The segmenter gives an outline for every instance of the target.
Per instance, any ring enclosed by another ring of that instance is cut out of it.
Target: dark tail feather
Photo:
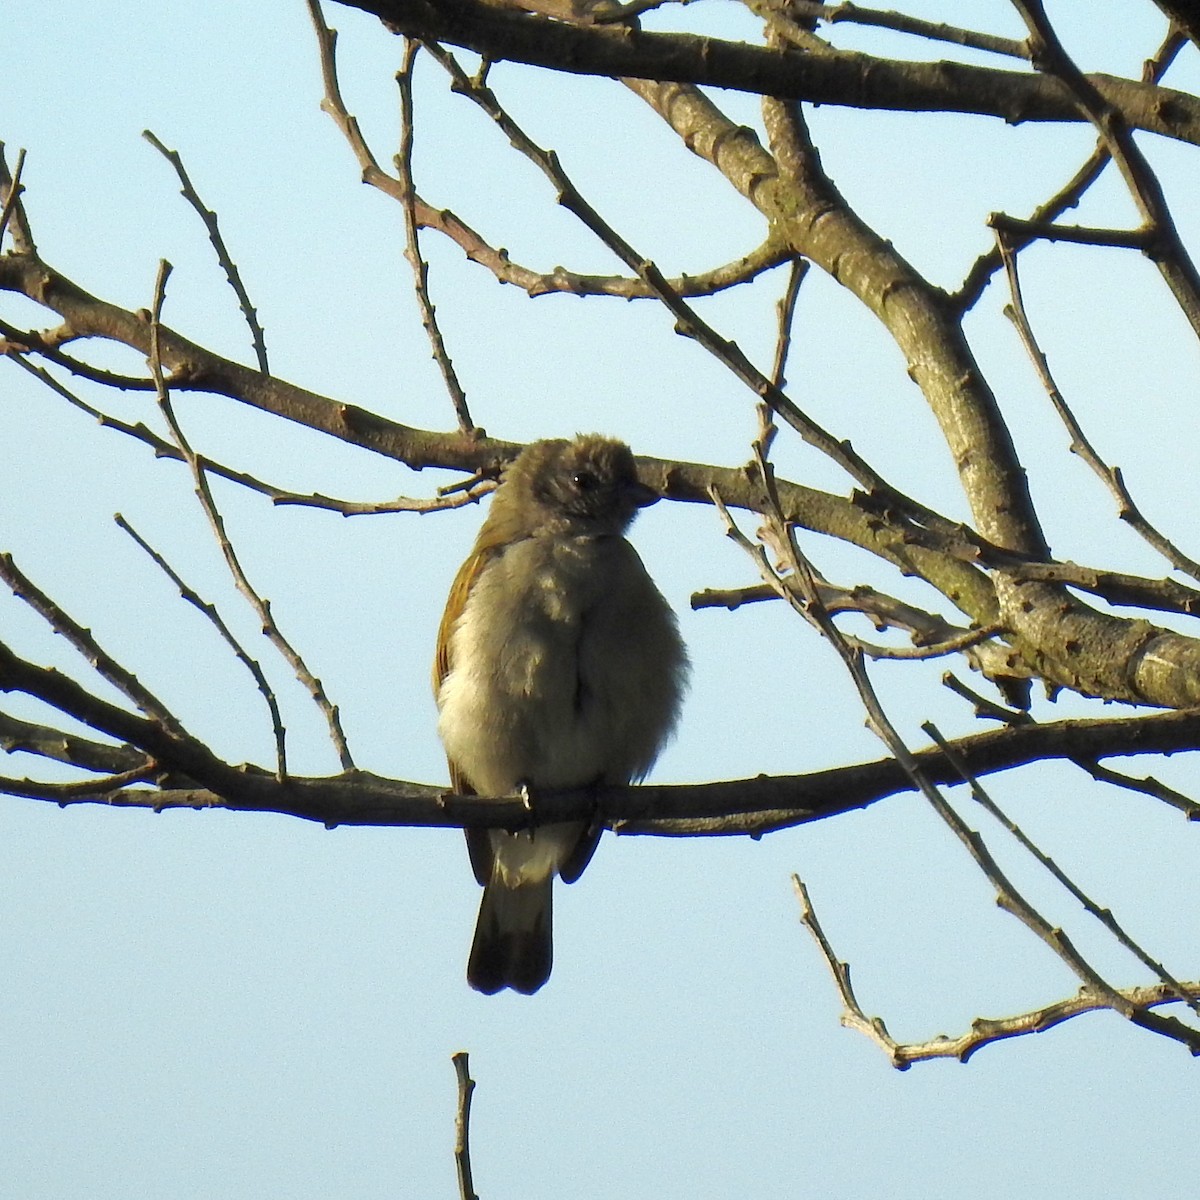
[[[477,990],[490,995],[508,986],[526,995],[536,992],[548,979],[552,964],[552,874],[541,880],[525,882],[516,887],[507,887],[497,881],[485,885],[467,971],[468,983]]]

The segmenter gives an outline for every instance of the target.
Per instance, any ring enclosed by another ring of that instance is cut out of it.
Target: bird
[[[467,969],[470,986],[489,995],[506,988],[532,995],[546,982],[552,967],[552,884],[556,874],[569,884],[579,878],[594,852],[602,827],[586,820],[536,825],[537,791],[625,784],[642,780],[675,730],[690,666],[674,613],[624,534],[640,509],[659,500],[659,494],[638,479],[633,453],[624,442],[593,434],[531,442],[503,474],[473,548],[454,579],[437,635],[434,675],[439,729],[455,793],[493,796],[525,793],[536,820],[521,831],[466,829],[472,871],[484,889]]]

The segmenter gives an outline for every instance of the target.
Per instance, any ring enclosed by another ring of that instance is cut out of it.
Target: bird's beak
[[[626,486],[626,494],[631,503],[638,508],[649,506],[661,499],[661,494],[647,485],[636,480]]]

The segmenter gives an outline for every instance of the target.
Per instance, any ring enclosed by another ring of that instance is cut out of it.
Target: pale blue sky
[[[789,875],[800,871],[867,1007],[913,1041],[1073,992],[1068,972],[1008,916],[922,801],[898,797],[863,813],[751,842],[607,838],[582,883],[556,896],[557,965],[537,997],[476,996],[462,978],[478,895],[455,831],[335,830],[271,816],[107,811],[4,800],[0,814],[0,1191],[21,1199],[454,1197],[452,1051],[467,1049],[478,1085],[473,1121],[475,1183],[482,1200],[610,1197],[1049,1197],[1153,1194],[1190,1185],[1200,1167],[1192,1120],[1197,1068],[1184,1050],[1103,1014],[983,1051],[967,1067],[935,1062],[899,1075],[864,1038],[841,1029],[831,980],[798,921]],[[130,308],[149,304],[159,258],[175,263],[164,319],[214,349],[249,362],[249,339],[200,226],[142,129],[177,149],[222,226],[264,323],[275,374],[425,429],[453,423],[411,296],[399,209],[365,187],[321,100],[315,44],[301,0],[204,5],[9,1],[0,139],[26,151],[26,202],[43,257],[87,289]],[[270,761],[270,730],[260,698],[222,644],[110,520],[119,510],[252,640],[256,623],[229,585],[183,469],[100,427],[1,362],[0,546],[230,760]],[[531,302],[427,235],[434,300],[479,424],[507,439],[603,430],[648,453],[734,465],[746,460],[755,420],[750,396],[650,306],[555,296]],[[217,495],[249,571],[338,704],[360,766],[403,779],[445,781],[427,675],[446,589],[482,514],[356,518],[290,509],[217,483]],[[653,778],[680,782],[811,770],[880,755],[831,650],[779,607],[690,613],[691,591],[750,582],[753,574],[710,510],[661,504],[640,517],[633,539],[679,614],[696,666],[682,729]],[[1059,247],[1030,253],[1024,266],[1030,312],[1078,416],[1154,517],[1195,554],[1194,522],[1176,517],[1200,467],[1194,403],[1200,354],[1149,264],[1134,256]],[[820,109],[811,120],[825,163],[853,204],[937,283],[953,286],[988,242],[988,211],[1026,212],[1067,178],[1092,144],[1087,130]],[[620,85],[496,67],[490,83],[621,233],[668,271],[698,271],[746,252],[763,234],[757,217]],[[1196,831],[1170,810],[1055,767],[995,780],[991,789],[1046,847],[1182,977],[1200,975]],[[890,342],[849,297],[814,274],[801,294],[791,378],[796,399],[919,498],[966,517],[948,454]],[[417,186],[532,267],[615,268],[495,129],[424,60],[418,66]],[[1115,519],[1101,486],[1073,458],[991,289],[969,328],[1010,420],[1060,556],[1151,575],[1164,569]],[[221,398],[189,396],[177,408],[194,445],[284,486],[371,499],[432,492],[445,473],[413,473],[268,421]],[[371,18],[327,4],[341,37],[343,91],[385,163],[394,151],[399,44]],[[1163,34],[1154,6],[1056,4],[1050,11],[1085,67],[1131,73]],[[945,664],[877,670],[883,698],[914,745],[923,719],[964,732],[970,714],[936,682]],[[703,313],[765,365],[779,280],[710,301]],[[262,645],[289,727],[294,770],[332,772],[337,764],[306,696]],[[1005,863],[1120,983],[1143,979],[1000,841]],[[1144,138],[1194,246],[1200,242],[1196,154]],[[83,671],[26,609],[0,595],[0,635],[23,651]],[[873,560],[815,538],[808,549],[833,579],[901,586]],[[907,4],[908,11],[1019,35],[1008,4]],[[815,486],[847,490],[837,471],[780,437],[780,470]],[[1126,220],[1129,202],[1108,182],[1078,215],[1087,222]],[[151,400],[86,392],[112,412],[158,425]],[[708,1],[684,10],[694,27],[746,29]],[[1181,755],[1153,771],[1195,794],[1195,757]],[[1198,55],[1188,51],[1170,78],[1195,88]],[[0,313],[15,323],[42,319],[4,296]],[[741,121],[755,121],[754,103],[718,96]],[[136,355],[97,350],[94,359],[138,368]],[[1069,698],[1039,716],[1089,711]]]

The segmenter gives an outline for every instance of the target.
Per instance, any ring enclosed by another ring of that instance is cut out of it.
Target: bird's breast
[[[650,598],[666,610],[635,552],[624,539],[532,539],[508,547],[482,571],[450,636],[450,670],[439,693],[439,730],[448,753],[478,792],[503,795],[523,782],[546,788],[580,786],[602,780],[619,782],[644,773],[674,716],[675,697],[657,696],[642,612]],[[645,696],[644,721],[633,720]]]

